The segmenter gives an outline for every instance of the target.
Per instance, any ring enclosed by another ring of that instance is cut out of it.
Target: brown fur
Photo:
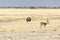
[[[31,21],[31,18],[29,17],[27,17],[26,21],[29,22]]]
[[[43,26],[46,28],[46,25],[50,22],[47,20],[47,22],[41,22],[40,25],[40,29],[42,25]]]

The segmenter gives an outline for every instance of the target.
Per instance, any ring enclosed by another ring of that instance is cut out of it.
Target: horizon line
[[[26,9],[24,8],[31,9],[37,9],[41,8],[44,9],[60,9],[60,7],[45,7],[39,6],[41,7],[0,7],[1,8],[22,8]]]

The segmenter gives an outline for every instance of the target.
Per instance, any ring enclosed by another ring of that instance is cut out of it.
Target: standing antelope
[[[40,28],[41,30],[41,26],[45,26],[43,27],[46,28],[46,26],[49,22],[47,18],[47,22],[41,22],[40,24]]]

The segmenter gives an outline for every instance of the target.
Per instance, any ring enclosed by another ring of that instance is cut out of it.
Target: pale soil
[[[0,40],[60,40],[60,32],[58,31],[52,31],[50,32],[12,32],[14,33],[8,32],[0,32]]]

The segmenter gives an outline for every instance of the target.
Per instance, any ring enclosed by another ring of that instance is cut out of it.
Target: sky
[[[21,7],[28,6],[26,7],[33,6],[37,7],[41,6],[54,7],[59,7],[60,5],[60,0],[0,0],[0,7]]]

